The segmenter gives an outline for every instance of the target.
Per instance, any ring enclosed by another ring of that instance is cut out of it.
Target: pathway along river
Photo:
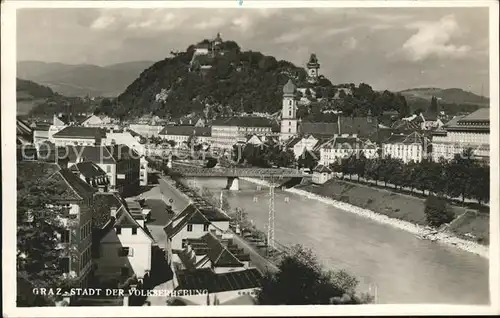
[[[476,304],[489,304],[488,275],[488,260],[474,254],[433,242],[418,239],[410,233],[340,210],[321,202],[275,189],[275,236],[277,241],[286,245],[300,244],[313,250],[326,268],[337,269],[345,269],[360,280],[359,291],[364,292],[377,290],[377,303],[394,304],[417,303]],[[240,191],[225,191],[225,195],[232,209],[240,207],[248,213],[248,216],[260,230],[265,230],[267,224],[269,197],[267,188],[258,189],[257,185],[240,180]],[[189,180],[199,187],[204,187],[218,194],[226,184],[226,178],[198,178]]]

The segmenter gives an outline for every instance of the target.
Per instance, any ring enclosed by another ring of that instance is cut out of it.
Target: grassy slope
[[[426,224],[424,211],[425,205],[425,200],[420,198],[357,184],[333,179],[323,185],[319,186],[312,185],[300,186],[300,188],[316,194],[328,197],[360,207],[395,218],[425,226]],[[467,239],[471,239],[464,235],[470,233],[478,238],[480,243],[488,244],[489,236],[489,215],[482,213],[477,213],[470,209],[456,206],[452,206],[453,211],[457,217],[468,211],[469,212],[450,226],[450,230],[458,236]]]

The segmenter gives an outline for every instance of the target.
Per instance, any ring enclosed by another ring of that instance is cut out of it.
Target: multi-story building
[[[246,142],[248,135],[269,136],[273,135],[272,128],[272,122],[266,118],[258,117],[246,117],[242,118],[234,117],[224,119],[218,119],[213,122],[212,125],[210,142],[213,149],[231,149],[237,142]]]
[[[79,177],[81,179],[91,186],[97,189],[101,192],[107,192],[110,183],[109,178],[105,171],[96,164],[92,162],[88,161],[81,161],[77,163],[70,166],[69,170]]]
[[[167,140],[172,140],[176,142],[176,145],[180,145],[188,142],[190,138],[193,139],[196,144],[202,143],[206,143],[210,140],[211,132],[211,127],[200,127],[189,125],[181,125],[179,126],[166,126],[159,134],[160,138]]]
[[[437,162],[441,157],[447,160],[451,159],[457,154],[463,153],[464,150],[470,148],[473,150],[474,156],[484,160],[489,160],[490,154],[490,129],[489,108],[482,108],[466,116],[457,116],[448,122],[440,129],[433,132],[432,137],[432,159]]]
[[[103,139],[106,139],[106,131],[100,128],[88,127],[69,126],[60,130],[49,137],[49,141],[51,141],[57,146],[96,146],[100,146]]]
[[[320,154],[320,158],[319,162],[323,165],[327,166],[342,159],[346,159],[352,156],[360,157],[362,153],[367,158],[373,158],[377,156],[378,146],[369,140],[362,140],[356,135],[343,134],[335,136],[328,141],[322,144],[319,149]]]
[[[110,181],[110,190],[117,191],[124,195],[135,192],[139,188],[140,182],[140,155],[126,145],[113,145],[111,146],[70,146],[66,147],[66,152],[69,164],[74,164],[83,161],[88,161],[94,163],[107,173]]]
[[[26,178],[42,180],[50,180],[60,187],[65,190],[50,198],[52,202],[49,207],[54,209],[57,214],[57,218],[61,223],[64,229],[58,236],[60,240],[59,248],[61,252],[61,256],[59,264],[65,276],[72,278],[74,286],[83,288],[87,287],[91,276],[92,264],[91,254],[92,240],[92,217],[91,206],[93,202],[93,195],[97,190],[92,187],[82,180],[68,169],[62,168],[55,163],[51,163],[32,161],[17,162],[18,175],[22,175]]]
[[[414,132],[406,135],[404,134],[394,134],[387,139],[382,145],[382,153],[383,157],[389,157],[397,159],[401,159],[405,164],[411,161],[416,162],[420,162],[424,159],[430,158],[431,141],[423,135],[416,132]]]
[[[99,223],[94,227],[95,243],[92,254],[96,265],[95,276],[110,279],[123,280],[135,275],[137,279],[142,279],[147,276],[151,269],[152,259],[152,247],[154,239],[144,223],[142,213],[135,217],[130,209],[131,203],[126,204],[117,194],[111,193],[100,193],[95,195],[94,200],[101,208],[97,213],[101,214]]]

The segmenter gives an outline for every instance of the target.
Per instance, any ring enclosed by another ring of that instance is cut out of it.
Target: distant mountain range
[[[489,98],[472,93],[459,88],[450,88],[446,89],[438,88],[410,88],[399,92],[404,95],[409,102],[413,99],[421,99],[430,101],[433,96],[437,98],[440,102],[451,104],[472,104],[485,107],[489,106]]]
[[[105,66],[101,66],[86,64],[81,64],[73,65],[58,63],[49,63],[37,61],[22,61],[17,63],[17,78],[33,81],[37,83],[51,88],[53,91],[66,96],[77,96],[82,97],[87,95],[91,97],[99,96],[110,97],[115,97],[122,93],[143,71],[155,63],[151,61],[138,61],[122,63]]]

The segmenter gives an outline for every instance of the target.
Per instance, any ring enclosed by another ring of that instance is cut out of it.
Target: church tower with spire
[[[296,135],[298,127],[297,110],[296,100],[294,98],[295,91],[296,87],[290,78],[283,88],[283,98],[281,120],[281,127],[280,140],[285,141]]]
[[[311,83],[316,83],[318,80],[320,64],[319,65],[318,60],[315,53],[312,53],[310,57],[309,61],[307,64],[308,81]]]

